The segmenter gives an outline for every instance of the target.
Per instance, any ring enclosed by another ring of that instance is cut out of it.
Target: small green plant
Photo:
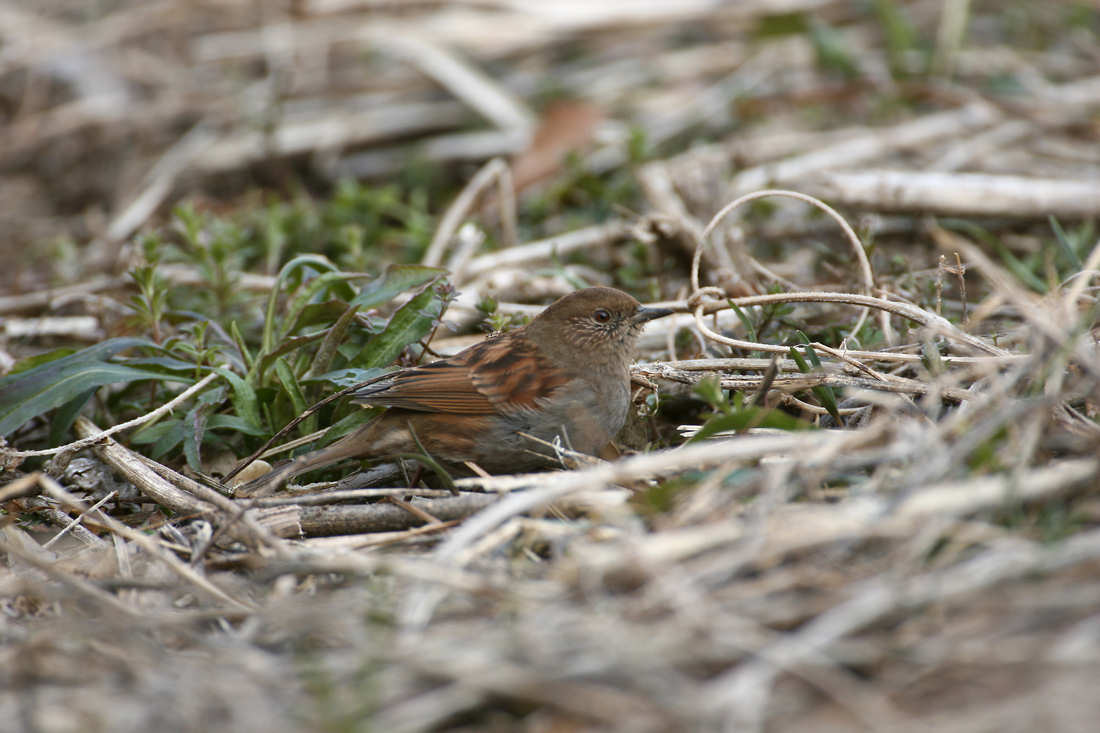
[[[850,48],[845,36],[823,20],[816,20],[810,25],[809,34],[816,53],[819,66],[824,69],[835,72],[848,79],[854,78],[859,75],[859,69],[853,58],[859,52]]]
[[[398,360],[418,358],[422,350],[418,344],[432,334],[453,294],[442,269],[395,263],[375,274],[344,270],[322,254],[297,254],[281,266],[269,292],[257,295],[240,287],[243,269],[261,257],[290,254],[302,243],[296,240],[289,208],[275,206],[273,218],[263,230],[203,214],[188,206],[180,206],[169,230],[142,239],[143,261],[129,273],[138,291],[128,301],[133,313],[130,326],[149,338],[115,338],[79,351],[58,351],[26,361],[0,380],[0,435],[10,434],[38,416],[51,413],[50,441],[64,443],[64,433],[97,392],[99,405],[110,411],[99,417],[117,421],[152,410],[177,394],[176,383],[191,385],[212,372],[220,377],[176,412],[141,427],[131,438],[157,458],[181,455],[193,469],[202,470],[204,446],[214,443],[245,454],[328,392],[379,374]],[[321,425],[332,425],[327,441],[370,418],[374,412],[336,403],[301,424],[301,434],[311,434]],[[200,288],[171,281],[162,271],[168,261],[191,266],[208,286]],[[360,231],[344,219],[344,254],[361,260],[368,252]],[[358,189],[346,189],[335,210],[356,209],[354,204],[377,206],[378,201]],[[377,195],[413,220],[417,214],[398,205],[391,191]],[[269,247],[257,246],[257,231]]]
[[[158,271],[157,266],[159,259],[159,239],[154,234],[143,238],[142,247],[145,263],[134,268],[129,273],[138,289],[138,293],[130,297],[129,304],[135,313],[134,324],[137,328],[149,332],[154,342],[161,343],[164,335],[163,321],[167,312],[168,287]]]
[[[711,407],[713,411],[702,426],[687,442],[692,443],[707,439],[721,433],[736,432],[744,432],[751,428],[765,427],[783,430],[795,430],[806,429],[810,427],[808,423],[781,410],[746,404],[742,393],[736,391],[731,398],[721,386],[720,378],[712,375],[702,379],[694,385],[693,392]]]
[[[977,240],[995,253],[1003,266],[1028,288],[1040,294],[1045,294],[1056,288],[1068,278],[1081,270],[1083,261],[1096,238],[1095,222],[1086,221],[1067,231],[1054,216],[1048,219],[1053,239],[1044,241],[1033,251],[1022,255],[1015,253],[997,236],[985,228],[968,220],[949,219],[942,221],[943,227],[960,231]]]
[[[482,313],[485,320],[484,328],[491,333],[501,333],[524,325],[528,319],[524,316],[516,313],[507,314],[500,312],[498,300],[490,296],[485,296],[477,305],[478,311]]]
[[[891,73],[898,78],[906,78],[925,73],[928,69],[931,57],[930,44],[920,37],[918,30],[899,3],[894,0],[874,0],[873,7],[884,37]]]
[[[789,355],[796,363],[800,371],[804,373],[810,373],[815,370],[821,372],[823,367],[806,334],[798,330],[797,335],[803,340],[805,355],[813,366],[813,370],[796,348],[792,346],[789,350]],[[843,424],[839,411],[834,390],[829,385],[819,385],[812,388],[812,392],[838,425]]]

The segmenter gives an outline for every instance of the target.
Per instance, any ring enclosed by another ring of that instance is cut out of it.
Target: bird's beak
[[[640,307],[631,319],[636,323],[643,323],[655,319],[672,314],[676,311],[666,308]]]

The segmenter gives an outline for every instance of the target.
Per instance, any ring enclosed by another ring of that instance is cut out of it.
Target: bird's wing
[[[481,342],[451,357],[428,364],[399,371],[386,379],[366,387],[352,396],[360,404],[394,407],[416,411],[461,414],[484,414],[505,413],[519,409],[535,407],[539,398],[545,397],[568,380],[560,371],[553,368],[530,340],[518,332]]]

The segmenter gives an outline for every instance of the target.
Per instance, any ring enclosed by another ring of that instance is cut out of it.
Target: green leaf
[[[175,448],[185,439],[188,428],[183,418],[172,418],[141,429],[133,434],[129,440],[134,444],[153,444],[149,451],[152,458],[159,458]]]
[[[22,359],[15,364],[7,376],[11,376],[28,371],[38,366],[70,355],[76,352],[76,349],[70,348],[60,348],[51,351]]]
[[[382,275],[369,283],[350,301],[349,305],[356,305],[365,310],[388,301],[400,293],[423,286],[445,274],[446,270],[442,268],[410,264],[401,265],[395,264],[388,267]]]
[[[1046,283],[1038,276],[1022,261],[1013,254],[1000,240],[995,240],[994,246],[1005,265],[1014,275],[1026,285],[1040,294],[1046,294],[1049,289]]]
[[[275,363],[276,374],[285,392],[291,400],[295,415],[300,415],[306,411],[308,407],[303,393],[296,378],[286,360],[280,357]],[[317,428],[317,415],[312,415],[301,423],[299,429],[302,436],[314,432]]]
[[[358,369],[354,368],[343,368],[313,377],[309,377],[302,381],[313,382],[324,381],[340,388],[345,388],[375,378],[390,370],[383,368]]]
[[[264,325],[261,343],[261,354],[265,355],[273,351],[276,338],[275,331],[280,320],[276,318],[276,311],[279,295],[286,281],[299,269],[308,266],[322,272],[334,271],[337,267],[322,255],[306,254],[297,256],[284,265],[276,279],[276,286],[271,289],[266,308]]]
[[[281,269],[277,277],[280,283],[285,282],[301,268],[310,267],[319,272],[329,272],[338,270],[337,266],[326,257],[318,254],[310,254],[308,253],[299,255],[288,261]]]
[[[121,351],[138,346],[156,346],[151,342],[142,339],[121,338],[109,340],[67,356],[47,362],[27,371],[0,379],[0,435],[8,434],[35,416],[72,402],[107,384],[151,379],[188,382],[193,382],[190,376],[167,374],[132,367],[105,360]]]
[[[359,305],[349,305],[334,325],[329,329],[314,358],[307,375],[314,375],[328,371],[338,347],[343,340],[347,330],[359,309]]]
[[[197,398],[197,402],[205,405],[216,406],[221,404],[226,398],[227,390],[224,385],[217,385],[201,392]]]
[[[252,425],[238,415],[218,414],[212,415],[207,423],[207,431],[218,429],[226,429],[253,436],[260,436],[265,434],[263,431]]]
[[[347,279],[361,277],[359,274],[334,271],[324,273],[310,280],[308,284],[303,285],[291,300],[282,319],[283,327],[282,336],[287,336],[308,324],[299,322],[302,318],[303,312],[319,294],[340,284],[344,285],[345,295],[351,297],[353,292],[346,283]],[[341,313],[346,306],[342,302],[337,305]]]
[[[180,422],[179,418],[169,418],[150,424],[143,425],[131,434],[129,443],[138,445],[149,444],[154,442],[159,439],[167,432],[174,429],[173,424]]]
[[[293,326],[283,338],[287,338],[288,334],[301,332],[305,328],[319,324],[329,325],[338,320],[348,307],[346,302],[338,299],[331,299],[325,301],[307,304],[297,315]]]
[[[200,444],[206,432],[206,412],[210,406],[198,403],[187,412],[183,421],[183,448],[188,467],[197,472],[202,470],[202,466],[200,454]]]
[[[727,299],[727,302],[746,330],[746,334],[749,341],[757,342],[758,340],[756,329],[748,315],[731,299]]]
[[[810,373],[812,370],[806,361],[794,346],[789,347],[788,355],[795,361],[798,368],[802,373]]]
[[[256,393],[251,383],[225,368],[215,367],[214,370],[229,382],[233,392],[231,400],[237,414],[258,430],[262,425],[259,413],[259,408]]]
[[[822,360],[817,358],[817,353],[814,349],[813,345],[810,341],[810,337],[806,336],[806,332],[802,330],[795,330],[794,335],[799,337],[805,346],[807,357],[810,357],[810,363],[814,364],[814,369],[822,369]]]
[[[158,368],[167,371],[173,371],[194,372],[198,366],[194,363],[171,357],[163,356],[156,356],[154,357],[140,357],[128,358],[121,362],[123,365],[135,367],[145,367]]]
[[[831,386],[827,385],[819,385],[812,388],[813,393],[817,396],[822,405],[833,419],[838,427],[844,424],[841,418],[835,392]]]
[[[1049,215],[1048,220],[1058,242],[1065,256],[1075,271],[1080,271],[1084,266],[1067,234],[1057,219],[1053,215]]]
[[[51,421],[48,440],[50,445],[59,445],[64,442],[64,437],[86,403],[95,393],[96,389],[90,389],[85,393],[80,395],[62,406],[55,411]]]
[[[237,320],[230,321],[229,332],[239,352],[246,370],[251,370],[253,363],[253,357],[245,342],[244,338],[240,331]]]
[[[323,338],[326,332],[322,331],[310,335],[291,338],[284,341],[276,348],[255,361],[249,375],[250,380],[262,379],[267,370],[276,359]]]
[[[801,331],[796,331],[797,335],[804,341],[806,353],[815,367],[812,370],[793,345],[789,350],[789,354],[796,363],[800,371],[804,373],[809,373],[814,370],[821,371],[823,367],[806,334]],[[830,385],[817,385],[810,389],[838,425],[843,425],[840,415],[835,393]]]
[[[750,406],[737,409],[728,414],[719,414],[712,417],[686,442],[693,443],[707,439],[717,434],[730,431],[741,432],[753,427],[765,427],[789,431],[810,429],[811,424],[778,409]]]
[[[390,365],[401,353],[405,347],[425,337],[431,332],[442,313],[444,304],[430,286],[411,299],[394,313],[384,331],[369,341],[363,350],[355,360],[355,365],[362,368],[381,367]]]
[[[704,377],[694,384],[691,391],[698,396],[714,409],[722,413],[729,413],[730,409],[729,401],[724,390],[722,389],[720,380],[717,375],[709,375]]]
[[[154,444],[150,452],[154,457],[159,457],[167,453],[182,443],[185,443],[185,454],[188,450],[186,443],[190,435],[194,436],[193,417],[190,413],[184,418],[171,418],[140,428],[131,435],[130,442],[136,445]],[[211,430],[224,429],[255,436],[263,435],[263,432],[250,425],[240,417],[234,415],[216,414],[209,417],[203,432],[203,443],[222,442],[224,440],[211,434]]]

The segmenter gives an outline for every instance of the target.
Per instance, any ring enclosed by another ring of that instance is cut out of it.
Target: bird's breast
[[[542,405],[543,418],[547,425],[560,425],[571,446],[576,450],[594,455],[620,431],[626,420],[629,400],[629,385],[625,379],[594,379],[575,378],[559,388]]]

